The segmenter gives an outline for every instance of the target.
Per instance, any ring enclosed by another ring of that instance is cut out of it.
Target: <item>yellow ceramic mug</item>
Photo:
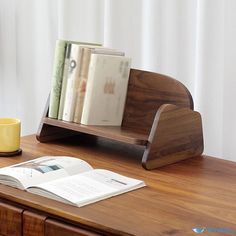
[[[0,152],[12,152],[17,151],[20,147],[20,139],[21,123],[19,119],[11,118],[0,118]]]

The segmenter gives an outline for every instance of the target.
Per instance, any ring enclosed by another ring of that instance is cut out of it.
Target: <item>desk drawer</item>
[[[94,233],[87,230],[82,229],[71,225],[59,222],[55,220],[49,219],[48,218],[45,222],[45,236],[50,236],[54,235],[59,236],[101,236],[101,234]]]
[[[0,235],[7,236],[21,236],[22,234],[22,217],[23,209],[9,205],[5,203],[0,202]]]
[[[46,218],[46,217],[47,216],[36,213],[35,213],[28,211],[24,211],[23,216],[23,236],[44,236],[44,225]]]

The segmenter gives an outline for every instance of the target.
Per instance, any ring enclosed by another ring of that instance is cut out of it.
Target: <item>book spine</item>
[[[72,44],[71,49],[71,58],[70,58],[68,74],[67,85],[65,95],[64,107],[62,119],[65,121],[72,122],[74,117],[75,104],[76,90],[78,89],[78,85],[79,81],[78,82],[79,75],[79,71],[82,54],[82,48],[78,45]]]
[[[88,76],[89,66],[91,54],[92,49],[90,48],[83,48],[83,53],[80,70],[79,77],[79,84],[78,89],[76,93],[75,109],[74,116],[74,120],[72,120],[76,123],[80,123],[81,121],[83,107],[84,103],[84,99],[86,91],[86,87]]]
[[[67,82],[69,66],[71,50],[71,43],[67,43],[65,57],[64,67],[63,74],[62,84],[60,100],[58,116],[58,119],[61,120],[63,116],[64,106],[65,100],[65,96],[66,92]]]
[[[92,54],[91,57],[89,66],[88,71],[88,77],[86,87],[86,91],[84,99],[84,103],[82,113],[81,120],[81,124],[87,125],[88,123],[89,125],[89,115],[91,112],[91,101],[94,88],[94,82],[96,73],[96,69],[97,59],[98,59],[96,54]]]
[[[49,112],[48,116],[51,118],[53,118],[57,119],[58,115],[59,106],[61,90],[62,79],[63,75],[64,63],[65,54],[66,46],[66,41],[62,40],[57,40],[55,49],[54,62],[53,67],[52,86],[50,96],[49,108]]]

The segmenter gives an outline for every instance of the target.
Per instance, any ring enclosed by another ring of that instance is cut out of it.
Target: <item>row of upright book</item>
[[[117,126],[121,125],[126,98],[130,69],[131,63],[131,59],[125,56],[125,53],[114,49],[102,47],[101,45],[88,43],[74,42],[63,40],[57,40],[55,50],[55,54],[53,68],[52,86],[50,95],[49,110],[48,117],[65,121],[79,123],[86,125],[111,125]]]

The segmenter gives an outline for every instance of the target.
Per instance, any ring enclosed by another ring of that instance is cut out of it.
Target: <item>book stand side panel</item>
[[[168,76],[156,73],[145,71],[133,69],[130,72],[128,88],[123,120],[122,127],[131,128],[141,131],[145,132],[149,134],[157,111],[161,105],[166,104],[172,104],[176,105],[180,107],[185,107],[193,110],[193,101],[192,97],[190,93],[184,85],[178,81]]]
[[[199,113],[186,108],[181,108],[177,106],[170,104],[163,104],[157,112],[153,125],[151,132],[148,139],[148,143],[143,155],[142,162],[143,167],[149,170],[177,162],[182,160],[201,155],[203,151],[203,139],[202,124],[201,117]]]

